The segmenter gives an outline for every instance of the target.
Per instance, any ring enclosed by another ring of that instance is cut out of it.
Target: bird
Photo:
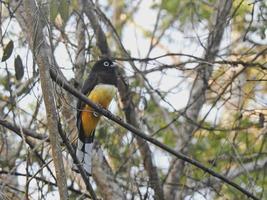
[[[84,83],[81,92],[89,98],[93,103],[97,104],[106,109],[107,109],[110,103],[115,96],[117,91],[117,85],[116,70],[118,66],[109,58],[102,58],[94,64],[88,77]],[[76,151],[76,156],[86,173],[90,176],[92,175],[92,152],[96,128],[101,116],[91,107],[80,100],[78,100],[77,105],[77,121],[78,135]]]

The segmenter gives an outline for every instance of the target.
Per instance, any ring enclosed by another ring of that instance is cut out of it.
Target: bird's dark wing
[[[86,80],[83,86],[81,91],[84,95],[88,96],[89,94],[93,89],[97,83],[98,81],[97,74],[93,72],[91,72],[89,76]],[[79,99],[78,98],[77,107],[77,126],[79,134],[79,137],[83,135],[83,130],[81,122],[81,112],[85,105],[85,103]]]

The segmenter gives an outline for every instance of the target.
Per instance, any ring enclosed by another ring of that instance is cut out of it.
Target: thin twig
[[[145,134],[140,130],[129,124],[124,122],[121,118],[115,116],[109,111],[94,103],[84,95],[72,87],[61,78],[55,70],[56,69],[50,68],[50,73],[51,77],[57,84],[88,105],[104,116],[120,125],[130,131],[137,136],[143,138],[143,139],[168,152],[178,158],[195,166],[200,169],[230,185],[249,197],[255,200],[258,200],[258,198],[248,191],[232,181],[228,179],[224,176],[220,174],[217,173],[211,169],[205,166],[201,163],[181,153],[174,150],[166,145],[151,137]]]

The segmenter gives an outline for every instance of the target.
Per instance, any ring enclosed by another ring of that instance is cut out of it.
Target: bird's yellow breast
[[[106,84],[100,84],[95,86],[88,96],[89,99],[95,103],[98,104],[107,109],[111,101],[115,95],[117,90],[115,86]],[[99,114],[94,113],[94,109],[87,105],[82,109],[82,111],[81,116],[83,128],[85,135],[88,137],[92,134],[94,129],[95,129],[100,118]]]

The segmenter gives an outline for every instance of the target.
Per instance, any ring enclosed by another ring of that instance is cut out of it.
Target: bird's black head
[[[97,78],[98,83],[110,84],[113,85],[117,86],[117,81],[116,70],[117,66],[111,59],[107,58],[103,58],[95,63],[92,69],[90,76],[96,76]]]
[[[104,71],[108,73],[114,73],[117,66],[116,65],[111,59],[107,58],[104,58],[100,60],[95,63],[92,69],[92,71],[97,72],[104,72]]]

